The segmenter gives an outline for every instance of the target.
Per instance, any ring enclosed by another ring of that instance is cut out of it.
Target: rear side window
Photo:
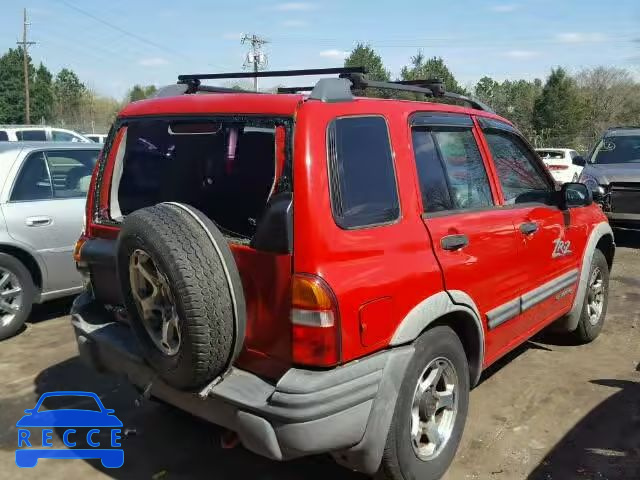
[[[45,156],[41,151],[30,155],[24,162],[20,171],[12,192],[11,197],[11,201],[25,201],[44,200],[52,198],[53,194],[52,185],[47,166]]]
[[[9,140],[7,132],[3,131],[0,131],[0,141],[9,141]]]
[[[430,213],[443,211],[472,209],[488,207],[494,205],[487,173],[479,151],[471,130],[438,128],[431,129],[413,128],[412,135],[417,169],[425,212]]]
[[[16,132],[16,136],[18,141],[46,141],[46,132],[43,130],[20,130]]]
[[[336,223],[343,228],[355,228],[383,224],[396,220],[399,216],[399,202],[392,154],[387,125],[383,117],[348,117],[334,120],[329,127],[328,142],[332,207]]]

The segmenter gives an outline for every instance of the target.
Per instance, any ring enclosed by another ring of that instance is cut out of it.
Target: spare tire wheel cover
[[[168,205],[172,205],[180,208],[191,215],[201,226],[205,230],[221,261],[228,284],[232,301],[234,313],[234,349],[232,357],[227,367],[227,371],[239,355],[243,347],[246,327],[246,306],[239,274],[235,265],[235,261],[226,243],[224,251],[214,238],[210,227],[216,228],[214,223],[201,212],[185,204],[174,202],[162,202]],[[234,282],[229,269],[229,264],[233,265],[235,269],[236,282]],[[240,287],[237,292],[235,286],[237,283]]]
[[[226,375],[243,347],[246,324],[246,307],[241,279],[233,256],[226,240],[211,220],[195,208],[179,203],[166,202],[138,210],[125,217],[118,240],[117,251],[117,272],[125,305],[129,313],[131,327],[146,360],[166,383],[180,389],[199,390]]]

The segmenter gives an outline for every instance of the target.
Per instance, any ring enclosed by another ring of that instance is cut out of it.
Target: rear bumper
[[[76,299],[72,308],[72,320],[81,358],[97,370],[126,375],[130,382],[141,388],[150,388],[150,394],[206,420],[235,431],[246,448],[271,459],[284,460],[317,453],[332,452],[341,463],[365,473],[374,473],[378,468],[400,385],[413,350],[412,346],[395,348],[328,371],[315,371],[292,368],[274,384],[246,371],[234,369],[220,382],[201,394],[179,391],[162,382],[144,361],[127,326],[113,321],[113,317],[99,304],[92,302],[87,293]]]

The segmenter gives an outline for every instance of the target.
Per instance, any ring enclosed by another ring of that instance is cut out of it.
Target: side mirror
[[[572,160],[573,165],[584,167],[586,165],[586,161],[584,157],[579,155],[576,155]]]
[[[581,183],[566,183],[562,185],[560,192],[560,206],[563,211],[574,207],[582,207],[590,205],[593,203],[592,191],[585,185]]]

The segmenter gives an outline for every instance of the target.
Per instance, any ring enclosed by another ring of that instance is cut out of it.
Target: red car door
[[[480,120],[485,140],[493,161],[500,191],[501,202],[505,211],[511,212],[518,239],[519,258],[526,263],[526,273],[522,285],[520,326],[526,339],[554,319],[565,313],[571,308],[579,275],[579,266],[586,236],[585,227],[572,225],[570,210],[560,210],[554,182],[531,148],[511,126],[500,122]],[[520,343],[524,338],[512,338],[510,344]]]
[[[514,229],[513,212],[497,206],[497,194],[478,145],[472,120],[468,115],[416,114],[412,119],[412,140],[422,198],[424,222],[431,237],[436,255],[442,269],[446,291],[463,291],[474,301],[481,315],[485,331],[491,330],[491,320],[506,309],[519,310],[518,300],[524,272],[518,249],[520,237]],[[505,343],[518,333],[500,337],[485,335],[485,365],[491,363],[505,347]],[[507,328],[511,332],[519,327],[517,311]]]

